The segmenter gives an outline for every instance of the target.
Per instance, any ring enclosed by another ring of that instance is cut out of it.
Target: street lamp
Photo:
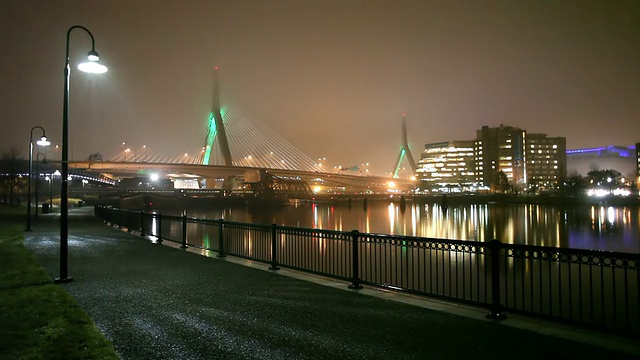
[[[38,219],[38,203],[39,205],[38,198],[38,193],[39,173],[38,165],[39,163],[39,158],[41,154],[43,157],[43,164],[46,163],[46,155],[43,153],[38,152],[35,160],[36,164],[35,169],[35,205],[36,203],[35,212],[35,218]]]
[[[47,146],[51,144],[47,139],[45,134],[45,130],[40,126],[34,126],[31,130],[30,134],[29,157],[29,166],[28,189],[27,214],[27,225],[25,231],[31,231],[31,186],[33,161],[32,157],[33,149],[33,132],[36,128],[42,130],[42,135],[36,144],[40,146]]]
[[[95,41],[91,32],[85,27],[78,25],[74,25],[68,29],[66,39],[66,50],[64,74],[63,120],[62,137],[62,156],[61,163],[62,167],[61,178],[61,201],[60,205],[61,209],[60,224],[60,277],[53,280],[56,283],[62,283],[71,282],[72,278],[68,277],[68,174],[68,121],[69,99],[69,80],[70,76],[69,51],[70,35],[73,29],[82,29],[91,37],[92,47],[88,54],[88,61],[78,65],[78,69],[84,72],[96,74],[106,73],[107,67],[98,62],[99,56],[95,49]]]

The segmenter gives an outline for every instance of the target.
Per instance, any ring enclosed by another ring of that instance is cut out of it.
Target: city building
[[[436,143],[426,144],[424,149],[418,162],[415,176],[418,181],[419,191],[427,190],[433,192],[452,192],[471,191],[476,190],[477,186],[475,178],[474,141],[450,141]]]
[[[499,180],[500,172],[504,173],[509,183],[516,187],[525,188],[527,179],[526,168],[526,152],[525,154],[526,131],[515,127],[501,125],[498,127],[491,128],[485,125],[477,132],[474,146],[475,154],[474,158],[476,163],[475,170],[476,181],[482,188],[495,190]]]
[[[565,137],[549,137],[545,134],[527,134],[526,130],[515,127],[501,125],[497,127],[484,126],[476,132],[476,139],[467,141],[451,141],[426,144],[418,163],[415,175],[418,182],[419,191],[453,192],[468,191],[502,191],[513,190],[520,191],[554,189],[565,179],[567,174],[566,141]]]
[[[566,177],[567,171],[566,138],[562,137],[549,137],[545,134],[533,134],[529,133],[526,137],[526,166],[527,182],[530,188],[536,188],[540,190],[557,188]]]

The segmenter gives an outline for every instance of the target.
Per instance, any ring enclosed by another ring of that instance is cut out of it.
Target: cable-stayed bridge
[[[214,74],[213,104],[211,113],[199,121],[197,130],[201,137],[200,142],[194,142],[187,151],[178,153],[163,153],[157,149],[150,151],[145,147],[131,150],[127,148],[108,161],[100,159],[90,159],[80,162],[70,162],[69,167],[77,171],[94,172],[115,180],[130,179],[138,179],[140,184],[149,183],[146,179],[152,177],[176,180],[197,185],[191,187],[214,189],[219,188],[231,190],[249,185],[251,189],[277,188],[281,191],[299,192],[302,187],[309,193],[315,192],[338,193],[360,193],[410,190],[413,186],[412,181],[395,179],[390,188],[390,178],[374,176],[360,176],[322,172],[313,160],[265,125],[248,119],[240,113],[229,108],[220,106],[218,73],[216,67]],[[402,146],[406,146],[406,126],[403,119],[404,138]]]
[[[198,130],[202,140],[180,153],[163,152],[161,149],[147,150],[146,146],[135,149],[125,149],[109,160],[113,162],[140,162],[174,164],[192,164],[234,166],[290,170],[314,171],[318,169],[313,160],[265,125],[255,121],[251,121],[238,112],[224,107],[221,111],[222,125],[225,131],[231,162],[227,163],[224,156],[223,141],[221,141],[219,127],[216,128],[213,112],[198,122],[203,125]]]

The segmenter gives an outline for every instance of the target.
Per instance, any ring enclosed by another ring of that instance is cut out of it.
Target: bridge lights
[[[69,88],[70,70],[69,50],[70,34],[75,29],[82,29],[91,37],[92,47],[88,54],[88,61],[79,65],[78,68],[81,71],[94,74],[101,74],[107,72],[107,67],[98,62],[99,56],[95,49],[95,42],[92,33],[85,27],[78,25],[74,25],[68,29],[66,39],[66,50],[64,74],[63,120],[62,137],[62,154],[61,161],[62,165],[61,180],[61,200],[60,205],[61,209],[60,226],[60,277],[54,280],[55,283],[62,283],[71,282],[72,278],[68,277],[68,177],[68,148],[69,146],[68,137]]]

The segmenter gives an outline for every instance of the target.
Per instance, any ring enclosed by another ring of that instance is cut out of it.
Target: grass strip
[[[95,325],[92,320],[62,287],[54,284],[32,254],[24,245],[23,226],[21,221],[24,217],[25,209],[5,206],[0,206],[0,345],[1,352],[0,358],[15,359],[119,359],[112,344],[107,340]]]

